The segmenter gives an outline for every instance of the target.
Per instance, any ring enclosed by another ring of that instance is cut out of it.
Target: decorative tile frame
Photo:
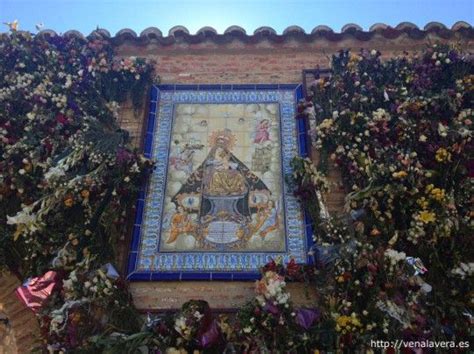
[[[144,146],[144,155],[155,160],[157,164],[155,170],[140,191],[136,206],[136,214],[128,263],[128,279],[132,281],[187,280],[254,280],[260,277],[259,268],[275,257],[282,257],[286,263],[292,257],[299,263],[311,263],[312,259],[307,253],[312,244],[312,228],[310,220],[284,182],[283,191],[285,206],[286,252],[245,251],[220,253],[202,251],[158,252],[161,227],[162,207],[165,192],[172,125],[175,104],[184,103],[214,103],[218,104],[227,103],[275,103],[279,104],[281,149],[282,177],[291,172],[290,161],[296,155],[307,157],[309,153],[309,140],[307,134],[307,122],[302,119],[295,119],[297,101],[303,97],[302,85],[293,84],[258,84],[254,85],[154,85],[151,89],[149,112],[146,128]]]

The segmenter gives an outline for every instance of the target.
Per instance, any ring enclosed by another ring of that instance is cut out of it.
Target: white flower
[[[462,280],[466,278],[466,276],[470,276],[474,275],[474,262],[466,263],[461,262],[457,267],[451,270],[452,275],[460,276]]]
[[[17,225],[17,233],[20,229],[22,234],[24,232],[31,233],[35,232],[40,229],[43,225],[40,219],[36,213],[32,213],[32,210],[35,204],[29,206],[24,208],[20,211],[14,216],[7,216],[7,225]]]
[[[69,278],[73,281],[77,282],[78,280],[76,272],[76,270],[75,270],[71,272],[69,276]]]
[[[72,290],[73,288],[73,281],[70,279],[66,279],[68,280],[63,280],[63,286],[65,289],[66,290]]]
[[[463,138],[471,135],[471,133],[468,129],[464,128],[460,128],[462,129],[458,129],[460,130],[458,131],[461,136],[462,138],[463,136]]]
[[[140,171],[140,169],[136,161],[130,168],[130,172],[133,173],[139,173]]]
[[[446,137],[447,135],[447,131],[448,131],[447,127],[440,123],[438,123],[438,134],[442,137]]]
[[[371,50],[371,55],[374,56],[377,54],[377,51],[374,49]]]
[[[174,326],[175,329],[178,333],[183,334],[183,333],[186,328],[186,321],[184,317],[183,316],[179,316],[181,317],[176,318]]]
[[[378,121],[383,120],[390,120],[390,114],[383,109],[382,108],[378,108],[377,110],[372,113],[374,120]]]
[[[198,311],[194,311],[196,312],[192,315],[199,321],[200,321],[202,317],[203,317],[205,316]]]
[[[55,315],[51,320],[50,325],[50,330],[54,332],[58,332],[59,330],[59,326],[63,323],[64,319],[64,316],[61,314],[57,314],[59,315]]]
[[[387,249],[384,254],[386,258],[388,258],[391,264],[394,265],[397,263],[406,259],[406,254],[403,252],[399,252],[395,250],[391,249]]]
[[[51,167],[44,175],[45,180],[50,180],[55,179],[61,177],[65,175],[65,171],[61,166],[57,166],[55,167]]]
[[[250,333],[252,330],[252,328],[250,327],[245,327],[244,329],[243,327],[243,332],[246,333]]]

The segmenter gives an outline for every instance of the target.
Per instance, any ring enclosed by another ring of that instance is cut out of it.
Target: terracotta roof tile
[[[106,29],[99,29],[92,32],[88,37],[99,36],[103,38],[110,38],[116,44],[120,44],[126,41],[134,41],[138,44],[145,44],[152,41],[165,45],[170,45],[179,37],[181,41],[195,44],[207,40],[211,40],[217,43],[227,43],[237,38],[246,43],[255,43],[265,39],[275,42],[282,42],[290,38],[307,42],[322,38],[332,41],[338,41],[352,36],[359,40],[365,41],[369,40],[377,33],[389,39],[393,39],[405,34],[414,39],[422,39],[429,33],[434,33],[442,38],[450,38],[456,33],[468,38],[474,38],[474,29],[470,24],[464,21],[458,21],[449,30],[444,24],[437,22],[429,22],[421,29],[411,22],[403,22],[394,27],[381,23],[373,24],[368,31],[364,31],[359,25],[351,23],[344,25],[340,32],[336,32],[330,27],[323,25],[316,26],[310,33],[306,33],[303,28],[296,26],[290,26],[285,29],[282,34],[278,34],[273,28],[265,26],[257,28],[252,34],[248,34],[241,26],[232,26],[226,29],[223,34],[219,34],[214,28],[206,26],[198,30],[195,34],[191,34],[185,26],[175,26],[169,30],[168,36],[164,37],[162,32],[157,27],[149,27],[142,31],[139,36],[132,29],[126,28],[119,31],[113,37]],[[80,32],[73,30],[65,32],[63,36],[85,38]],[[37,34],[53,36],[58,34],[51,30],[42,30]]]

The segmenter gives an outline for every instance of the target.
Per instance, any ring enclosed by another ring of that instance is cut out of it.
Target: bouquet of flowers
[[[152,64],[140,58],[116,58],[112,45],[106,40],[95,38],[83,39],[58,36],[36,36],[29,33],[13,30],[0,36],[0,182],[0,268],[8,269],[25,278],[31,277],[41,282],[49,274],[60,274],[47,294],[34,306],[43,328],[46,346],[71,349],[83,344],[89,336],[112,326],[127,331],[137,329],[137,321],[124,320],[127,311],[134,311],[124,284],[118,277],[110,278],[110,272],[102,268],[103,263],[114,261],[114,246],[127,232],[128,222],[126,216],[132,210],[139,187],[153,164],[130,147],[128,133],[120,128],[117,120],[119,104],[130,97],[136,104],[140,103],[137,99],[151,82]],[[31,303],[33,294],[39,295],[30,281],[20,290],[26,303]]]
[[[345,50],[333,57],[332,76],[316,80],[312,88],[315,113],[309,116],[316,128],[312,133],[312,141],[322,157],[317,171],[326,171],[329,159],[335,162],[342,171],[345,187],[348,192],[345,209],[349,217],[325,219],[318,213],[312,213],[315,224],[316,253],[320,261],[320,273],[327,281],[322,301],[332,314],[341,346],[359,347],[370,338],[379,339],[407,338],[412,340],[466,338],[472,326],[467,312],[472,306],[472,246],[473,240],[472,205],[472,121],[473,81],[474,67],[471,56],[446,45],[434,45],[421,54],[405,55],[382,62],[380,52],[364,50],[357,54]],[[318,204],[316,193],[312,191],[301,199],[305,205]],[[300,178],[296,191],[306,186],[307,182]]]
[[[253,350],[265,348],[269,350],[304,352],[312,348],[319,342],[320,336],[316,333],[321,322],[320,320],[321,314],[319,310],[306,308],[296,309],[290,301],[290,295],[286,289],[285,276],[276,273],[272,268],[278,269],[290,267],[290,274],[295,266],[294,262],[283,268],[280,263],[273,261],[263,268],[262,278],[256,282],[255,290],[256,294],[255,300],[248,303],[237,315],[239,329],[237,334],[238,342],[242,343],[248,353]]]

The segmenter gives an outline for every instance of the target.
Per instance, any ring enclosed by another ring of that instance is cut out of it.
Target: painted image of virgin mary
[[[221,145],[217,145],[212,148],[205,161],[203,180],[203,192],[205,195],[218,197],[223,196],[230,196],[246,194],[248,190],[245,178],[239,167],[239,163],[233,155]]]
[[[235,156],[231,151],[235,143],[235,137],[229,129],[225,129],[212,133],[209,139],[209,143],[211,148],[207,156],[202,163],[191,175],[172,199],[172,201],[178,206],[183,195],[197,193],[201,193],[199,219],[206,217],[215,217],[219,212],[219,206],[216,211],[216,205],[232,205],[232,208],[226,208],[227,213],[232,209],[234,218],[231,214],[229,218],[237,220],[243,217],[250,218],[250,215],[258,210],[249,207],[249,195],[256,191],[262,191],[266,193],[271,194],[266,186],[260,178],[250,171],[248,167]]]

